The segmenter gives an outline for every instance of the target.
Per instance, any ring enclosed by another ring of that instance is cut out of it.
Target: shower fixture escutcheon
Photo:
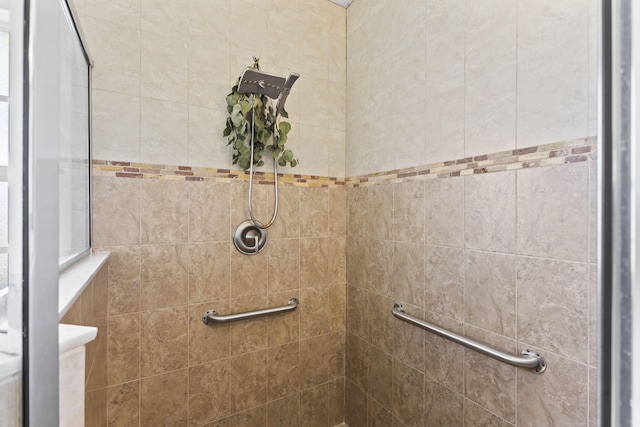
[[[249,219],[242,222],[237,226],[233,236],[233,241],[236,248],[242,253],[248,255],[254,255],[259,253],[266,246],[267,240],[267,232],[266,228],[261,228],[256,225],[253,220]]]

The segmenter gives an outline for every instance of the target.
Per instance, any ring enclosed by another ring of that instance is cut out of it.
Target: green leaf
[[[233,94],[229,94],[226,98],[227,105],[230,107],[232,107],[236,104],[236,100],[233,98]]]
[[[233,124],[235,128],[239,128],[244,120],[244,118],[242,115],[238,114],[234,115],[232,115],[231,118]]]
[[[244,147],[244,142],[240,140],[236,140],[236,142],[234,144],[234,148],[238,150],[241,150],[242,147]]]
[[[263,166],[264,165],[264,161],[260,160],[257,165],[259,166]]]
[[[281,138],[278,138],[278,142],[277,145],[281,147],[283,147],[287,141],[288,139],[287,135],[285,134],[284,134],[279,137]]]
[[[286,162],[291,162],[294,160],[293,156],[293,152],[290,150],[285,150],[283,153],[283,158],[284,158]]]
[[[226,137],[230,135],[231,133],[231,128],[227,126],[224,130],[223,133],[223,137]]]
[[[272,148],[273,154],[273,158],[277,160],[280,155],[281,151],[281,149],[276,147],[274,148]],[[269,147],[274,147],[272,146],[271,146]]]
[[[232,110],[231,115],[234,116],[238,115],[241,111],[242,109],[241,104],[234,104]]]
[[[297,159],[293,159],[291,162],[291,167],[296,167],[298,163]]]
[[[286,166],[286,162],[283,157],[280,157],[278,160],[278,165],[283,167]]]
[[[248,101],[244,100],[240,103],[241,107],[241,111],[243,115],[246,115],[251,109],[251,105]]]
[[[281,133],[281,134],[286,135],[290,132],[291,128],[291,124],[287,122],[284,121],[279,124],[279,129]]]

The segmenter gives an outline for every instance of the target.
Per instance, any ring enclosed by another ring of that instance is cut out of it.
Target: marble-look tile
[[[302,187],[300,190],[300,237],[313,237],[328,236],[329,207],[329,190],[327,189],[308,187]]]
[[[344,332],[346,329],[346,286],[343,282],[339,284],[335,284],[328,287],[328,301],[330,301],[330,305],[327,309],[329,318],[329,330],[332,332]]]
[[[300,220],[299,204],[300,200],[298,187],[279,186],[278,190],[279,196],[278,214],[275,222],[269,230],[270,236],[275,239],[284,238],[299,238]],[[274,198],[272,197],[273,189],[269,186],[269,210],[273,209]]]
[[[346,212],[347,206],[346,195],[347,191],[343,188],[333,188],[329,190],[329,234],[332,236],[346,236]]]
[[[109,315],[116,315],[140,311],[140,246],[112,246],[107,248],[111,255],[109,259],[108,267],[108,292],[107,303]]]
[[[86,17],[83,21],[83,27],[88,43],[91,47],[91,53],[96,62],[92,70],[92,88],[138,96],[140,96],[141,80],[140,50],[141,46],[141,38],[140,31],[137,25],[129,26],[127,20],[109,22],[101,17]]]
[[[597,427],[599,423],[598,406],[598,372],[597,368],[591,367],[589,369],[589,411],[588,423],[589,427]]]
[[[300,288],[315,287],[323,287],[328,285],[330,281],[328,276],[329,270],[329,238],[309,238],[305,239],[300,239]]]
[[[324,335],[304,340],[300,340],[300,364],[301,368],[300,379],[300,383],[301,389],[305,389],[313,387],[323,383],[328,380],[327,340],[328,336]]]
[[[158,164],[183,165],[188,164],[189,121],[188,123],[189,107],[184,104],[142,97],[141,107],[140,161]],[[188,194],[185,189],[184,194]]]
[[[393,348],[393,354],[396,359],[405,363],[413,368],[423,372],[427,369],[425,355],[425,331],[408,323],[393,317],[393,337],[394,341]],[[403,308],[406,313],[421,319],[425,319],[424,310],[420,308],[403,304]],[[387,314],[391,307],[387,307]]]
[[[267,318],[263,317],[254,318],[230,323],[230,351],[232,356],[236,355],[265,349],[267,345]],[[269,306],[265,295],[255,295],[251,296],[230,300],[230,309],[229,313],[239,313],[261,309]]]
[[[495,252],[513,253],[516,246],[516,172],[501,172],[497,173],[470,176],[465,178],[464,188],[465,194],[464,204],[465,220],[465,248],[483,250]]]
[[[93,158],[98,159],[140,161],[140,97],[136,96],[96,89],[91,91],[92,99],[92,107],[91,111],[92,119],[92,138],[91,142]]]
[[[404,423],[409,427],[416,427],[424,425],[424,374],[399,361],[395,361],[393,368],[393,388],[392,405],[393,413]]]
[[[304,420],[304,425],[311,427],[324,427],[328,425],[328,384],[324,384],[305,390],[300,393],[300,419]]]
[[[381,427],[390,426],[392,422],[392,415],[390,411],[384,407],[374,399],[369,398],[367,401],[367,406],[368,414],[367,414],[369,426],[374,427]]]
[[[503,363],[471,350],[465,350],[464,361],[464,370],[465,396],[479,404],[484,408],[512,423],[516,422],[516,376],[517,368]],[[509,353],[516,354],[516,345],[514,341],[471,326],[466,326],[465,331],[466,336]]]
[[[398,65],[409,70],[398,74],[410,74],[404,78],[408,80],[403,85],[403,90],[409,93],[419,93],[423,99],[415,104],[406,106],[404,100],[399,101],[401,110],[392,115],[392,122],[396,125],[393,140],[393,169],[399,169],[421,165],[426,157],[426,142],[427,123],[424,118],[426,117],[426,102],[424,98],[424,90],[419,88],[424,86],[424,70],[415,70],[411,67],[407,66],[406,61],[412,61],[410,57],[401,56],[397,61]],[[418,57],[424,59],[424,54]],[[401,82],[403,77],[399,76]]]
[[[130,362],[139,359],[140,351],[140,315],[137,313],[118,316],[110,316],[108,320],[107,353],[107,376],[109,385],[114,385],[134,380],[139,378],[139,364]]]
[[[300,131],[300,144],[296,147],[294,153],[301,164],[294,173],[304,173],[319,176],[328,176],[329,145],[326,142],[325,133],[325,129],[320,127],[303,123],[299,125]],[[306,221],[307,216],[303,216],[304,204],[301,203],[301,221],[305,221],[301,225],[301,233],[304,235],[323,235],[322,229],[325,225],[325,218],[319,218],[320,223]],[[307,190],[313,189],[301,187],[300,190],[302,194]],[[324,216],[322,211],[314,213]],[[317,90],[328,90],[324,87]],[[324,108],[321,105],[316,108]],[[293,147],[293,145],[288,145],[288,147]],[[308,215],[313,212],[307,212]]]
[[[194,167],[214,167],[222,169],[228,169],[232,168],[231,146],[227,146],[227,138],[223,136],[220,130],[221,125],[225,123],[228,115],[227,111],[221,108],[206,108],[190,105],[188,109],[188,165]],[[225,206],[229,206],[228,202]],[[200,185],[203,183],[196,183]]]
[[[516,338],[516,257],[512,255],[507,255],[467,250],[465,260],[465,322],[493,332],[513,338]]]
[[[461,373],[464,369],[464,348],[460,345],[438,336],[434,334],[425,332],[424,357],[425,361],[424,370],[426,376],[455,392],[461,394],[463,393],[464,382]],[[463,326],[461,322],[433,313],[427,310],[423,318],[428,322],[456,333],[464,335]],[[415,329],[412,325],[406,325]]]
[[[231,276],[231,297],[236,298],[252,295],[262,295],[266,293],[267,287],[267,278],[265,274],[268,264],[268,248],[266,253],[264,251],[256,255],[248,256],[242,254],[232,245],[230,245],[231,257],[231,270],[233,273]]]
[[[589,281],[588,285],[589,305],[589,312],[588,316],[589,326],[589,365],[594,367],[598,366],[599,335],[600,325],[599,302],[598,269],[597,264],[589,264]]]
[[[267,354],[267,400],[270,401],[279,399],[289,395],[296,394],[300,388],[300,373],[301,367],[299,364],[299,344],[294,342],[280,346],[269,348]]]
[[[393,208],[394,204],[394,186],[386,184],[376,185],[369,188],[368,195],[368,229],[367,236],[372,239],[389,240],[393,238],[394,234],[394,212]]]
[[[230,79],[229,72],[229,57],[228,50],[207,44],[199,38],[191,38],[189,46],[188,60],[189,94],[189,104],[194,106],[219,109],[222,106],[220,100],[224,100],[231,88],[229,84]],[[226,103],[222,103],[223,108]]]
[[[575,261],[587,261],[588,253],[589,211],[589,187],[588,162],[583,162],[554,167],[526,169],[517,172],[517,210],[518,214],[517,225],[518,254]]]
[[[517,284],[518,340],[543,348],[585,363],[588,361],[588,336],[589,332],[588,307],[588,266],[584,264],[518,257]]]
[[[299,414],[300,408],[299,395],[295,394],[278,400],[272,401],[267,404],[267,427],[297,427],[300,425],[299,420]]]
[[[328,298],[328,288],[325,286],[316,288],[304,288],[300,290],[300,300],[305,302],[299,307],[300,315],[300,337],[303,339],[325,334],[329,332],[329,320],[327,306],[332,303]]]
[[[224,419],[225,424],[220,425],[219,427],[231,427],[235,426],[256,427],[263,427],[266,423],[266,415],[267,417],[266,405],[261,405],[250,409],[230,416]]]
[[[140,377],[155,375],[188,367],[188,350],[187,307],[176,307],[152,311],[142,313],[140,333],[141,337],[140,354]]]
[[[85,390],[85,400],[84,398],[85,414],[84,425],[106,426],[108,422],[107,417],[107,388],[99,388],[101,389],[91,391]]]
[[[425,246],[425,309],[459,320],[464,320],[464,297],[465,293],[464,258],[463,250],[436,246]]]
[[[589,164],[589,241],[589,262],[594,263],[598,263],[598,181],[598,161],[590,161]]]
[[[189,306],[188,320],[189,346],[189,365],[191,366],[229,357],[230,353],[230,328],[229,324],[220,324],[204,325],[202,321],[202,317],[205,312],[209,310],[215,310],[221,313],[229,313],[229,301],[218,301],[209,303],[194,305]]]
[[[172,35],[152,33],[147,31],[142,31],[141,42],[141,95],[146,98],[150,98],[184,104],[188,103],[188,57],[187,40]]]
[[[231,237],[230,222],[230,194],[229,183],[190,182],[188,186],[189,192],[189,242],[229,241]]]
[[[465,35],[465,4],[463,0],[458,0],[445,3],[436,2],[426,2],[426,70],[427,92],[429,96],[441,94],[460,87],[464,85]]]
[[[140,243],[140,181],[135,179],[120,179],[95,176],[92,180],[93,191],[92,234],[92,243],[96,246],[135,245]]]
[[[424,305],[425,261],[425,250],[423,245],[411,243],[395,242],[394,248],[393,265],[394,287],[394,296],[400,300],[421,307]]]
[[[362,238],[353,238],[347,238],[346,247],[346,278],[348,284],[362,288],[369,288],[370,286],[368,279],[370,271],[368,269],[368,255],[369,249],[368,245],[369,241]],[[393,286],[391,282],[388,285],[391,290]]]
[[[188,382],[189,378],[188,369],[183,369],[156,376],[140,379],[140,421],[141,425],[163,425],[184,426],[188,426]]]
[[[116,427],[127,427],[139,424],[139,400],[140,386],[139,381],[135,381],[126,383],[107,388],[107,407],[108,425]]]
[[[226,52],[229,48],[229,42],[231,22],[229,16],[231,5],[227,2],[204,0],[189,0],[189,30],[190,42],[203,40],[216,40],[216,48]],[[205,44],[200,41],[199,45]],[[229,80],[229,84],[233,83]]]
[[[342,424],[345,419],[345,380],[344,376],[338,380],[329,383],[329,426],[336,426]]]
[[[391,354],[384,352],[372,346],[369,349],[369,371],[368,378],[369,392],[370,396],[378,402],[385,408],[390,411],[392,406],[393,358]]]
[[[582,0],[573,0],[558,2],[551,0],[543,0],[534,2],[519,2],[517,14],[518,36],[518,58],[517,129],[518,147],[526,147],[531,145],[572,139],[584,136],[588,133],[589,55],[588,49],[589,33],[588,1]]]
[[[188,183],[181,181],[159,180],[142,180],[141,187],[141,243],[146,244],[158,244],[187,243],[188,239]]]
[[[140,24],[142,31],[163,35],[169,34],[176,39],[186,39],[188,34],[189,14],[189,4],[188,0],[180,0],[168,3],[160,0],[140,0],[141,18]]]
[[[588,367],[580,363],[571,361],[548,352],[544,355],[548,365],[547,369],[543,375],[538,375],[530,371],[522,370],[518,372],[517,397],[518,412],[517,417],[517,425],[525,427],[537,427],[567,425],[587,425],[588,413]]]
[[[464,86],[459,86],[448,91],[427,97],[426,106],[426,138],[425,159],[423,163],[431,164],[465,157],[465,112],[464,108],[465,90]]]
[[[433,179],[425,181],[425,243],[431,245],[455,247],[464,247],[464,179],[457,178],[449,179]]]
[[[492,413],[468,399],[464,399],[464,425],[474,426],[497,427],[511,427],[514,425],[507,422],[507,421]]]
[[[85,12],[86,16],[106,20],[127,27],[134,29],[138,29],[140,25],[140,1],[136,0],[132,1],[128,0],[85,0]]]
[[[189,286],[189,245],[142,245],[141,250],[141,310],[149,310],[186,304],[188,300]]]
[[[346,302],[347,300],[346,312],[347,324],[346,328],[347,332],[354,334],[363,339],[368,340],[369,336],[368,320],[369,318],[369,308],[368,304],[369,300],[369,293],[363,289],[348,285]]]
[[[366,266],[367,277],[366,278],[368,286],[372,291],[389,297],[393,296],[393,270],[394,242],[389,240],[371,240],[368,246],[368,254]]]
[[[191,423],[196,423],[200,425],[208,421],[216,420],[229,414],[229,385],[230,381],[228,367],[225,361],[218,361],[200,365],[189,367],[189,419]]]
[[[424,209],[425,202],[424,181],[408,181],[402,183],[393,185],[393,230],[395,240],[404,242],[415,243],[424,243],[425,226]],[[388,205],[378,206],[375,209],[386,209]]]
[[[329,380],[331,381],[345,377],[346,367],[346,333],[341,331],[342,332],[333,332],[327,335],[327,352],[328,364]]]
[[[465,157],[516,148],[516,98],[517,89],[516,72],[517,0],[502,0],[498,2],[491,0],[481,0],[466,5],[465,82]]]
[[[346,237],[332,237],[328,239],[328,283],[333,284],[337,283],[344,284],[346,281]]]
[[[231,276],[230,269],[229,246],[229,242],[218,242],[216,243],[206,243],[190,244],[188,248],[189,265],[189,303],[199,303],[229,298],[230,276]]]
[[[356,188],[347,188],[347,235],[350,237],[363,237],[368,235],[369,229],[368,225],[369,205],[369,188],[365,187],[360,187]]]
[[[348,380],[346,390],[346,407],[345,422],[351,427],[367,427],[367,399],[365,393],[355,385],[352,381]]]
[[[394,350],[395,321],[393,316],[389,315],[389,312],[393,306],[394,300],[385,296],[370,292],[368,306],[369,315],[367,315],[369,332],[369,340],[371,344],[388,353],[392,354]]]
[[[457,427],[463,425],[463,396],[450,390],[426,376],[425,379],[425,398],[424,407],[425,413],[424,417],[426,427]]]
[[[295,239],[275,239],[269,243],[268,262],[268,287],[270,292],[274,292],[288,290],[296,290],[299,288],[300,272],[300,257],[299,240]],[[303,275],[304,279],[308,276]]]
[[[370,362],[369,355],[370,346],[368,342],[361,339],[355,335],[348,333],[346,339],[346,377],[365,392],[369,392],[369,377],[368,375]]]
[[[588,135],[597,135],[598,131],[598,111],[599,103],[598,92],[599,80],[598,82],[599,70],[600,16],[600,6],[599,2],[593,0],[589,0],[589,19],[588,30],[589,34],[588,43],[588,81],[589,87],[588,98],[589,102],[588,111]]]
[[[266,403],[267,393],[267,352],[263,350],[233,357],[228,362],[229,366],[230,382],[230,408],[232,414],[261,404]]]
[[[267,318],[267,341],[268,347],[285,344],[299,340],[300,334],[300,311],[296,310],[281,316],[273,316]],[[299,291],[286,291],[268,294],[268,302],[269,306],[276,306],[285,304],[290,298],[300,298]],[[304,300],[301,300],[301,305],[305,304]]]

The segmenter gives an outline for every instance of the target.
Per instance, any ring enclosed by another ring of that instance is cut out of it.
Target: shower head
[[[284,84],[283,92],[282,90],[276,106],[276,114],[280,114],[283,108],[289,93],[290,93],[291,88],[300,76],[299,74],[295,73],[291,73],[287,78]]]
[[[279,98],[285,87],[285,78],[280,76],[275,75],[253,69],[247,68],[240,77],[240,80],[238,84],[238,93],[249,93],[265,95],[273,99]]]

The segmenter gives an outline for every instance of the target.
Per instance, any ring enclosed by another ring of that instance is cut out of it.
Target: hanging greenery
[[[229,114],[226,120],[226,125],[222,136],[228,137],[228,143],[233,149],[233,164],[237,164],[245,170],[249,168],[251,160],[251,133],[253,127],[253,162],[255,167],[264,165],[263,155],[266,151],[270,153],[280,166],[284,167],[288,164],[293,168],[299,163],[291,150],[284,148],[292,125],[288,122],[280,119],[289,117],[283,107],[278,115],[275,109],[272,100],[265,95],[256,95],[252,103],[250,94],[242,94],[237,92],[239,81],[239,77],[230,94],[226,96],[227,110]],[[259,59],[254,57],[253,69],[260,70]]]

